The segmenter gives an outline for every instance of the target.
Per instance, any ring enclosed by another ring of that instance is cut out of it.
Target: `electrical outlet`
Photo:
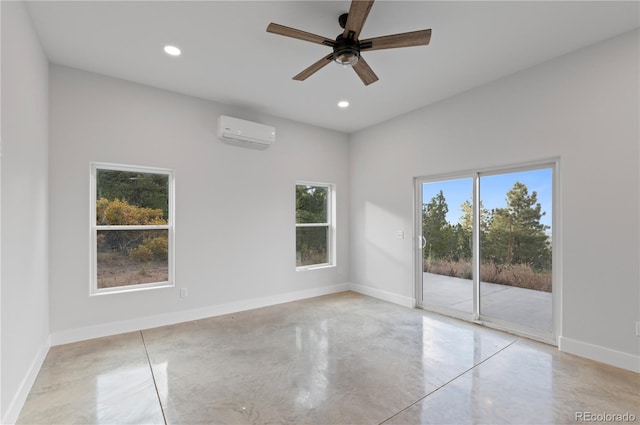
[[[180,288],[180,298],[186,298],[188,296],[188,292],[187,288]]]
[[[636,324],[636,336],[639,336],[640,338],[640,321],[637,321]]]

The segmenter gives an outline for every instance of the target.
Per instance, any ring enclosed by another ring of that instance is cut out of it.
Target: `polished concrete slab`
[[[489,359],[435,393],[431,394],[389,420],[387,424],[413,424],[428,423],[465,424],[469,423],[500,424],[528,423],[533,424],[564,424],[585,422],[586,415],[615,414],[626,415],[634,423],[640,422],[640,375],[561,353],[554,348],[530,341],[521,339],[499,354]],[[608,423],[623,421],[600,421]]]
[[[480,286],[481,302],[481,314],[488,320],[493,319],[538,331],[551,333],[553,328],[552,303],[552,294],[547,292],[509,286],[485,282],[481,282]],[[425,307],[444,307],[470,314],[472,313],[473,293],[473,284],[471,280],[429,273],[423,273],[423,300]]]
[[[542,423],[572,423],[577,411],[620,413],[630,412],[640,419],[640,375],[560,353],[553,347],[425,311],[409,309],[350,292],[344,293],[52,348],[19,418],[19,424],[71,423],[228,424],[285,424]]]
[[[51,348],[40,371],[18,420],[19,424],[67,424],[74,423],[97,424],[134,424],[149,423],[160,424],[164,423],[161,409],[155,390],[153,379],[140,332],[135,332],[55,347]]]

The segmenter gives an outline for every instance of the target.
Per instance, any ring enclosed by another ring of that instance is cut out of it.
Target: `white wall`
[[[344,289],[349,276],[349,206],[348,137],[343,134],[153,88],[59,66],[51,66],[51,246],[51,328],[53,344],[149,326],[153,326]],[[176,183],[176,287],[89,297],[89,161],[174,168]],[[295,180],[326,182],[337,184],[338,267],[302,272],[295,272]],[[222,114],[269,124],[277,128],[277,143],[267,151],[258,151],[222,144],[216,137],[216,118]],[[188,298],[179,299],[180,287],[188,288]]]
[[[640,372],[640,338],[635,336],[635,321],[640,320],[639,223],[639,32],[635,31],[584,49],[354,134],[351,139],[350,164],[352,190],[351,213],[351,269],[353,281],[370,291],[384,291],[406,299],[413,298],[412,238],[395,240],[396,229],[412,234],[413,177],[507,165],[560,156],[562,217],[554,235],[562,231],[562,306],[564,317],[560,341],[562,349]]]
[[[23,3],[19,2],[1,2],[2,51],[1,102],[2,119],[1,136],[2,147],[1,190],[1,268],[0,280],[2,284],[1,317],[1,398],[0,417],[5,424],[15,420],[48,349],[49,325],[48,246],[48,65]]]

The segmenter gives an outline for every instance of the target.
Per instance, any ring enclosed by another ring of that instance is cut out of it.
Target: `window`
[[[296,183],[296,265],[298,269],[305,269],[323,266],[329,266],[335,264],[334,233],[334,190],[332,185],[312,183]]]
[[[173,285],[173,170],[95,163],[91,163],[91,294],[118,292]]]

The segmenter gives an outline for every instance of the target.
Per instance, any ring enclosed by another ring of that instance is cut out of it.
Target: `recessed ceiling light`
[[[181,54],[181,50],[177,47],[170,45],[165,45],[164,48],[165,53],[171,56],[178,56]]]
[[[345,108],[349,106],[349,102],[345,100],[341,100],[343,101],[338,102],[338,106],[341,108]]]

